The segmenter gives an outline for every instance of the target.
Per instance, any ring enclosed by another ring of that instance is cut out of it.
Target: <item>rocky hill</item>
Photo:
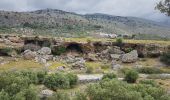
[[[140,35],[141,39],[143,37],[161,37],[170,37],[170,30],[169,25],[144,19],[132,17],[125,17],[102,14],[96,13],[98,14],[89,14],[83,15],[65,11],[52,9],[43,9],[45,10],[40,10],[28,12],[18,12],[0,11],[0,33],[10,33],[31,34],[39,34],[46,35],[48,34],[58,36],[85,36],[90,35],[93,33],[100,32],[122,34],[133,34]]]

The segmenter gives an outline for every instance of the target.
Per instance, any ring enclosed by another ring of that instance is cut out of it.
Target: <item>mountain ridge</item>
[[[73,33],[77,34],[82,35],[83,32],[103,32],[107,33],[126,34],[146,34],[151,35],[149,34],[158,35],[164,37],[170,37],[170,25],[146,19],[135,17],[128,17],[111,15],[99,13],[89,14],[79,14],[72,12],[65,11],[56,9],[44,9],[40,10],[24,12],[2,11],[0,11],[0,31],[2,34],[2,27],[13,28],[14,28],[18,30],[17,28],[26,28],[33,29],[34,32],[48,34],[46,33],[58,34],[62,35],[62,33],[66,35],[71,36],[70,33],[73,34]],[[45,31],[43,32],[40,31]]]

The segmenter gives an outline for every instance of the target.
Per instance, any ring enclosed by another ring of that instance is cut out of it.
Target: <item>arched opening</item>
[[[67,53],[68,52],[72,52],[83,53],[83,51],[81,45],[76,43],[70,43],[66,48]]]

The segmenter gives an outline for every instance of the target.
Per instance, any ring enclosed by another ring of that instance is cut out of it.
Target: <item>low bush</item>
[[[150,67],[141,67],[143,68],[139,68],[136,70],[140,73],[147,74],[157,74],[164,73],[164,71],[158,68]]]
[[[52,54],[56,55],[60,55],[66,52],[66,48],[63,46],[59,46],[61,47],[53,48],[52,53]]]
[[[90,100],[88,99],[87,98],[87,94],[84,92],[77,92],[75,98],[72,100]]]
[[[23,72],[19,73],[18,72],[16,73],[9,72],[7,73],[1,73],[0,78],[0,100],[37,100],[38,96],[37,98],[37,93],[36,89],[33,85],[29,85],[36,82],[31,80],[34,80],[34,75],[26,74],[24,73],[23,75]]]
[[[140,80],[139,83],[141,84],[145,84],[150,85],[154,87],[157,87],[159,85],[153,80]]]
[[[53,90],[57,90],[59,88],[71,88],[73,86],[77,84],[77,80],[78,80],[77,76],[70,73],[68,74],[61,73],[57,73],[55,74],[51,74],[46,76],[44,80],[44,85],[49,88]]]
[[[135,83],[139,76],[137,71],[133,70],[129,70],[126,74],[125,77],[125,81],[127,81],[129,83]]]
[[[49,96],[47,100],[71,100],[69,95],[67,93],[63,92],[55,92],[57,93],[53,94],[54,95],[50,97]]]
[[[160,60],[167,65],[170,65],[170,52],[166,53],[165,53],[161,55]]]
[[[44,82],[45,77],[47,74],[47,72],[41,71],[39,72],[37,72],[38,83],[41,84]]]
[[[70,73],[66,74],[66,77],[68,77],[70,86],[71,87],[72,87],[76,85],[78,81],[78,79],[77,75],[71,74],[73,73]]]
[[[116,78],[116,75],[113,73],[108,73],[104,75],[102,79],[112,79]]]
[[[143,84],[129,84],[122,81],[114,80],[115,79],[111,80],[104,80],[99,83],[89,85],[86,91],[87,93],[87,97],[91,99],[89,100],[169,100],[170,95],[168,95],[164,89],[160,87],[156,87],[151,85]]]

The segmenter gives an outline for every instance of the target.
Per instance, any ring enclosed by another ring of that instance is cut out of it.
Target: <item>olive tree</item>
[[[165,13],[166,15],[170,16],[170,0],[161,0],[156,6],[155,8],[161,12],[161,13]]]

